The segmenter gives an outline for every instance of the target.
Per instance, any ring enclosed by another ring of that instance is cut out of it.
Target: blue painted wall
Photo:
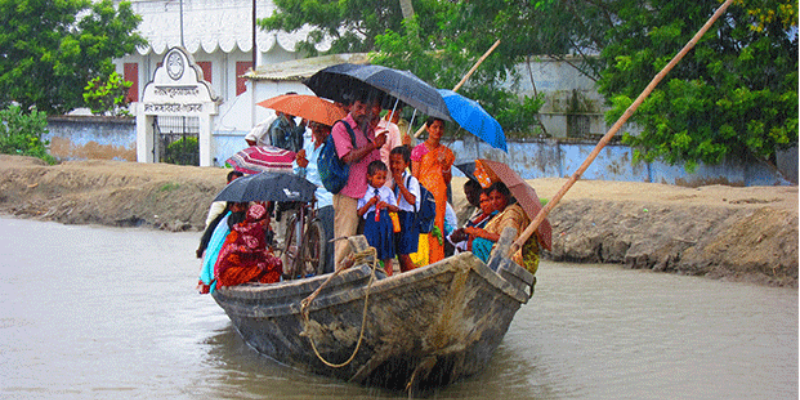
[[[583,175],[582,179],[665,183],[686,186],[699,186],[711,184],[723,184],[739,186],[791,185],[778,171],[767,164],[755,161],[743,162],[726,161],[716,166],[700,165],[691,175],[681,166],[670,166],[660,162],[631,164],[632,152],[628,146],[612,144],[605,147]],[[457,163],[483,158],[493,159],[507,163],[526,179],[549,177],[569,177],[576,171],[595,147],[596,142],[567,139],[537,139],[524,142],[509,142],[509,154],[493,148],[470,135],[463,139],[446,143],[456,153]],[[49,120],[47,139],[51,141],[51,154],[62,160],[109,159],[135,161],[136,126],[131,119],[99,117],[57,117]],[[246,146],[243,137],[248,132],[230,131],[214,133],[214,165],[223,166],[226,159]],[[782,167],[797,174],[797,160],[795,155],[793,164],[791,158]],[[454,175],[463,176],[456,169]]]

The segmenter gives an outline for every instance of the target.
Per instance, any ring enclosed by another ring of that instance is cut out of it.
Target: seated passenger
[[[489,197],[498,214],[487,223],[484,229],[472,227],[465,228],[465,232],[473,238],[472,253],[485,262],[489,260],[491,252],[505,227],[513,227],[517,231],[514,240],[518,238],[531,221],[520,205],[514,201],[507,187],[499,181],[489,188]],[[534,234],[521,249],[511,257],[515,262],[533,273],[538,266],[538,244]]]
[[[245,220],[232,226],[231,231],[222,247],[215,269],[215,275],[218,281],[218,286],[232,286],[250,282],[273,283],[279,281],[282,271],[282,264],[279,258],[275,257],[266,246],[265,230],[269,222],[265,206],[259,204],[252,204],[247,211]]]
[[[457,254],[466,251],[472,251],[472,239],[475,237],[470,237],[466,232],[465,228],[484,228],[493,217],[498,213],[495,209],[489,197],[489,193],[485,191],[479,194],[479,203],[480,207],[479,212],[472,216],[466,223],[464,228],[460,228],[456,230],[448,236],[448,240],[454,245]]]

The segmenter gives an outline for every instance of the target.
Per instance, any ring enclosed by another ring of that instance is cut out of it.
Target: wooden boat
[[[515,233],[509,227],[503,234],[492,259],[486,264],[470,253],[462,253],[431,265],[389,277],[364,262],[332,277],[307,306],[308,320],[303,316],[301,302],[330,278],[330,274],[300,280],[269,284],[251,284],[222,288],[214,292],[213,297],[226,312],[245,341],[257,351],[292,367],[361,384],[399,390],[423,391],[450,383],[480,371],[486,366],[505,334],[517,310],[533,294],[534,276],[504,256]],[[366,242],[361,235],[350,239],[351,248],[362,251]],[[328,364],[344,364],[334,368]]]

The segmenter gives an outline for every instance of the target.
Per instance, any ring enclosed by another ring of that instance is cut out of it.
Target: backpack
[[[349,165],[343,162],[337,152],[332,133],[330,133],[324,142],[317,161],[320,178],[324,187],[333,194],[337,194],[346,186],[349,175]],[[353,130],[347,122],[340,120],[344,125],[350,137],[354,149],[356,148],[355,135]]]
[[[420,206],[417,211],[415,204],[415,224],[419,230],[420,233],[426,234],[431,232],[434,225],[436,213],[436,203],[433,194],[423,186],[421,182],[419,183],[420,191]],[[406,188],[410,183],[411,175],[409,174],[406,184]]]

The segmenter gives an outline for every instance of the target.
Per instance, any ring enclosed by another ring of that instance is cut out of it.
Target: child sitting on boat
[[[365,196],[358,200],[357,209],[358,217],[365,217],[364,235],[368,243],[377,250],[377,258],[383,261],[387,276],[392,276],[392,260],[395,256],[393,224],[389,212],[398,212],[397,200],[391,189],[384,187],[387,177],[388,169],[382,161],[376,160],[367,165],[367,178],[368,186]]]
[[[401,271],[406,272],[417,267],[412,260],[410,255],[418,251],[419,235],[419,230],[414,222],[415,212],[419,208],[420,188],[419,181],[407,170],[411,164],[410,149],[405,146],[398,146],[390,151],[390,168],[394,183],[394,193],[398,201],[398,216],[400,224],[400,232],[395,235],[395,250],[398,256]]]

